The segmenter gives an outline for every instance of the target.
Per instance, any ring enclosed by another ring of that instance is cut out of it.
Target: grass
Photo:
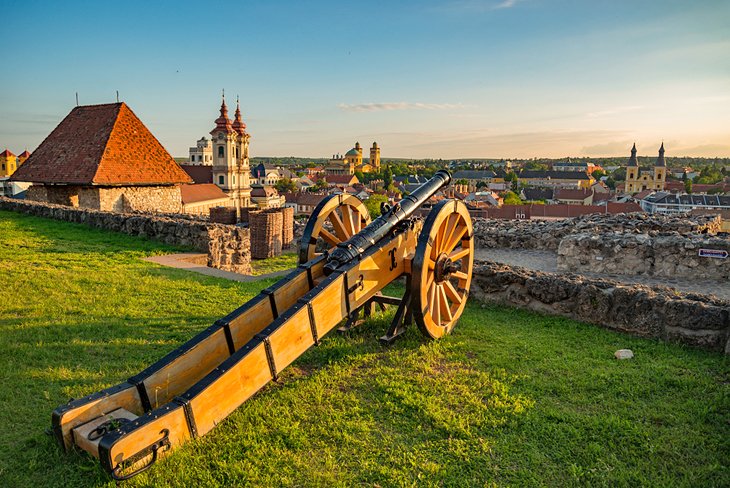
[[[505,486],[728,486],[730,482],[730,362],[721,355],[622,335],[574,321],[472,302],[452,335],[438,342],[425,341],[414,327],[395,345],[385,349],[377,343],[390,317],[383,314],[345,336],[333,334],[285,370],[279,383],[270,385],[203,438],[183,446],[127,486]],[[50,413],[58,404],[114,384],[129,377],[273,282],[235,283],[142,262],[139,258],[176,249],[141,239],[0,211],[0,275],[5,293],[0,304],[0,420],[0,486],[114,486],[95,461],[82,453],[64,454],[43,431],[50,423]],[[617,362],[611,355],[617,348],[633,348],[636,359]]]
[[[296,252],[289,251],[281,255],[265,259],[257,260],[251,260],[252,275],[258,276],[281,271],[290,270],[294,268],[298,265],[298,257]]]

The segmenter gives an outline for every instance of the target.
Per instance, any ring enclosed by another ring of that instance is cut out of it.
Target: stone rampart
[[[248,229],[244,229],[233,226],[211,223],[183,218],[174,218],[149,214],[108,212],[39,202],[18,200],[0,197],[0,209],[20,212],[36,216],[85,224],[93,227],[147,238],[178,246],[189,247],[208,254],[208,265],[224,270],[242,273],[250,273],[250,237]]]
[[[680,343],[730,354],[730,302],[699,294],[679,293],[671,289],[662,287],[651,288],[639,285],[628,285],[612,280],[587,278],[574,275],[552,274],[488,262],[477,262],[475,266],[470,295],[478,300],[511,305],[543,313],[564,316],[610,329],[645,337]]]
[[[569,235],[562,239],[558,248],[558,269],[563,271],[601,273],[620,275],[644,275],[664,277],[690,277],[694,279],[709,279],[730,280],[730,257],[722,258],[723,252],[726,256],[730,255],[730,239],[726,238],[695,234],[681,235],[677,233],[669,234],[631,234],[614,232],[600,235],[584,233]],[[700,256],[700,249],[718,251],[716,257]]]
[[[603,234],[609,232],[619,232],[640,234],[652,232],[663,233],[675,232],[682,235],[691,234],[714,234],[720,232],[722,222],[719,216],[665,216],[641,213],[632,213],[628,214],[599,214],[559,220],[526,220],[474,219],[474,230],[477,246],[491,248],[509,248],[557,250],[562,239],[568,235],[585,233],[590,234]]]

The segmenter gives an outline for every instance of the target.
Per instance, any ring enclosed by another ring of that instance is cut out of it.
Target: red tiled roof
[[[253,188],[251,192],[251,197],[274,197],[278,196],[278,192],[274,187],[268,186],[259,186]]]
[[[180,167],[191,177],[195,184],[213,183],[212,166],[198,165],[189,165],[181,164]]]
[[[95,185],[150,185],[188,183],[192,180],[179,166],[159,142],[124,102],[110,104],[81,106],[75,107],[31,155],[28,159],[13,175],[12,180],[41,183]]]
[[[359,182],[359,181],[355,175],[326,175],[324,177],[328,184],[335,184],[350,185]]]
[[[296,193],[285,193],[284,195],[287,202],[292,203],[296,203],[300,205],[307,205],[316,206],[321,201],[329,195],[323,194],[318,194],[307,192],[298,192]]]
[[[181,185],[180,187],[182,203],[185,204],[195,203],[204,201],[220,199],[228,197],[219,187],[211,183],[209,184],[191,184]]]
[[[24,157],[26,158],[30,156],[32,154],[27,150],[26,150],[17,157]]]
[[[0,157],[13,157],[15,156],[12,152],[7,149],[0,153]]]

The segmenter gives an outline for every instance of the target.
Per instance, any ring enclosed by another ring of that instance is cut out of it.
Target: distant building
[[[325,174],[330,175],[351,175],[358,171],[365,173],[376,172],[380,171],[380,149],[375,141],[370,150],[370,159],[367,163],[363,161],[362,148],[359,142],[356,142],[355,147],[349,150],[344,156],[334,155],[327,163],[324,169]]]
[[[7,149],[5,149],[0,155],[0,177],[9,177],[14,173],[17,168],[18,164],[16,155]]]
[[[233,122],[228,117],[228,110],[223,97],[220,109],[220,115],[215,121],[215,126],[211,131],[213,150],[213,164],[212,170],[213,182],[233,200],[234,206],[238,209],[251,206],[251,195],[249,153],[250,134],[246,133],[246,125],[242,120],[238,102]]]
[[[189,165],[200,165],[213,166],[213,146],[212,141],[203,136],[197,143],[196,147],[189,147]]]
[[[488,170],[460,170],[455,172],[454,172],[452,177],[453,181],[464,180],[471,184],[484,183],[487,185],[496,181],[497,175],[494,171]]]
[[[730,209],[730,196],[691,194],[674,194],[666,192],[656,192],[646,196],[640,200],[640,205],[645,211],[650,213],[673,214],[683,214],[697,209],[716,210],[723,210]]]
[[[580,205],[592,205],[594,193],[592,189],[567,189],[561,188],[555,190],[554,198],[559,204]]]
[[[625,188],[625,193],[636,193],[645,190],[655,190],[659,191],[664,190],[666,181],[667,169],[664,154],[665,152],[663,142],[660,148],[658,157],[654,165],[653,170],[640,170],[636,154],[637,153],[636,144],[633,145],[630,158],[627,164]]]
[[[84,208],[118,211],[181,212],[180,184],[193,182],[127,105],[119,103],[75,107],[16,171],[10,181],[34,183],[27,191],[27,199]]]
[[[528,170],[523,170],[518,175],[518,182],[532,187],[555,188],[583,188],[588,189],[596,181],[587,173],[571,171],[550,171]]]
[[[279,195],[276,189],[270,186],[257,186],[252,188],[250,196],[252,204],[262,209],[283,207],[285,204],[285,198]]]
[[[284,193],[285,201],[285,206],[294,208],[295,215],[311,215],[312,212],[316,207],[328,195],[324,194],[316,194],[308,192],[299,192],[295,193]]]
[[[565,171],[584,172],[590,174],[594,171],[602,169],[601,167],[594,164],[590,162],[572,162],[569,158],[566,162],[561,162],[553,163],[552,168],[555,171]]]

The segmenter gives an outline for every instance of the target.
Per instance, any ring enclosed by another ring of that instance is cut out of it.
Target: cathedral
[[[249,146],[250,136],[246,131],[246,125],[242,120],[238,100],[233,122],[228,117],[228,110],[223,96],[219,117],[215,121],[215,126],[210,133],[212,137],[210,142],[213,154],[212,161],[212,168],[213,182],[232,198],[237,209],[251,206],[251,196],[249,154]]]
[[[353,175],[357,170],[363,173],[380,172],[380,149],[375,141],[370,149],[370,159],[366,162],[363,161],[362,148],[359,142],[356,142],[355,147],[348,151],[343,157],[338,155],[333,155],[333,158],[329,160],[325,168],[325,173],[332,175]]]
[[[641,170],[638,165],[636,144],[634,144],[631,150],[631,155],[627,164],[625,193],[636,193],[645,190],[654,190],[659,191],[664,190],[666,181],[667,169],[664,155],[665,151],[662,142],[657,159],[652,170]]]

